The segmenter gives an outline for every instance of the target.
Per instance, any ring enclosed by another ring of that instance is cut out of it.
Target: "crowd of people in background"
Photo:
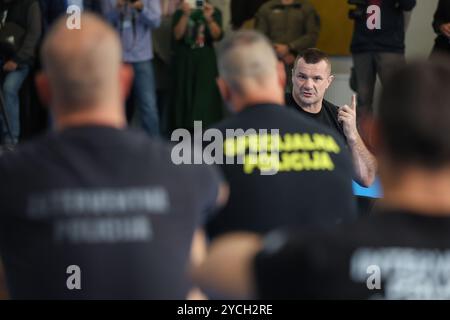
[[[350,49],[353,60],[351,85],[356,94],[348,98],[348,105],[338,106],[324,98],[333,81],[332,59],[316,46],[321,32],[321,18],[309,0],[91,0],[0,0],[0,53],[1,70],[0,119],[0,253],[11,298],[95,298],[179,299],[200,294],[212,298],[450,298],[450,289],[427,277],[427,273],[450,281],[440,261],[448,261],[450,225],[450,190],[448,186],[450,159],[450,0],[440,0],[432,22],[437,37],[428,60],[407,64],[405,57],[405,35],[416,0],[367,0],[349,14],[355,24]],[[175,165],[166,141],[177,128],[187,135],[195,131],[195,121],[225,137],[229,130],[242,131],[242,135],[224,139],[220,165]],[[352,179],[368,188],[379,176],[386,193],[368,217],[360,217],[352,188]],[[67,290],[66,269],[75,260],[83,269],[83,290]],[[378,265],[384,270],[383,289],[366,287],[367,266]],[[83,12],[81,30],[66,27],[67,7],[75,5]],[[368,29],[366,8],[371,5],[380,6],[382,29]],[[279,146],[276,164],[261,155],[261,141]],[[375,115],[374,94],[377,76],[384,89]],[[406,279],[417,272],[418,264],[423,286],[412,286]],[[278,129],[277,133],[268,137],[250,133]],[[276,166],[278,174],[264,175],[267,167]],[[399,264],[407,261],[407,275]]]
[[[57,17],[65,15],[68,6],[76,5],[83,11],[93,12],[110,22],[121,36],[124,53],[124,62],[133,66],[135,74],[132,93],[127,101],[127,118],[130,124],[139,122],[149,135],[160,135],[168,137],[175,128],[192,129],[194,120],[203,121],[205,126],[209,126],[221,120],[229,113],[220,96],[215,80],[218,74],[215,48],[225,35],[240,29],[255,29],[266,35],[272,43],[279,59],[284,63],[287,74],[291,75],[294,63],[298,55],[306,49],[315,47],[321,31],[321,19],[313,5],[307,0],[268,0],[246,1],[217,0],[195,1],[169,0],[110,0],[44,0],[16,1],[2,0],[0,9],[4,14],[4,37],[9,32],[17,32],[19,46],[13,54],[10,49],[3,45],[1,60],[3,64],[2,89],[4,104],[1,120],[2,148],[11,149],[21,140],[25,140],[51,128],[52,122],[44,107],[39,103],[32,77],[40,70],[39,49],[46,32]],[[367,1],[366,6],[379,3],[382,13],[381,18],[382,30],[371,30],[366,27],[365,7],[359,4],[349,17],[354,20],[354,30],[350,48],[353,58],[351,85],[357,94],[358,104],[357,120],[367,112],[373,112],[373,100],[375,84],[378,75],[382,84],[391,72],[405,63],[405,34],[416,0],[395,1]],[[439,52],[449,52],[449,16],[448,1],[441,0],[434,16],[433,26],[437,36],[432,56]],[[288,76],[286,92],[292,92],[292,78]],[[11,24],[20,26],[18,31],[10,31]],[[15,16],[15,12],[28,12],[26,15]]]

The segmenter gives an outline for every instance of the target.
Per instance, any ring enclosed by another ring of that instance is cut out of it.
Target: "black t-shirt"
[[[370,1],[366,1],[367,5],[361,6],[362,16],[354,20],[354,29],[351,44],[351,52],[355,54],[370,52],[381,52],[404,53],[405,49],[405,26],[404,11],[412,11],[416,4],[416,0],[384,0],[380,1],[376,1],[380,7],[380,16],[376,19],[380,19],[381,28],[376,29],[368,28],[369,16],[373,18],[372,13],[366,13]]]
[[[291,94],[287,94],[285,98],[286,98],[286,103],[288,107],[296,110],[305,116],[318,122],[324,125],[337,131],[342,138],[346,140],[343,128],[341,124],[338,119],[339,107],[325,100],[323,100],[321,112],[315,114],[304,111],[296,102]]]
[[[11,298],[114,299],[184,299],[189,285],[185,277],[193,232],[207,218],[204,214],[214,208],[220,180],[211,167],[193,166],[177,166],[172,164],[169,148],[139,132],[102,127],[78,127],[47,135],[21,147],[17,151],[0,157],[0,252],[5,268]],[[80,267],[80,278],[71,266]],[[78,278],[82,289],[67,289],[77,285]]]
[[[352,174],[351,160],[341,138],[331,130],[306,118],[284,106],[267,104],[251,106],[223,121],[216,126],[225,136],[227,129],[242,129],[241,139],[226,138],[224,157],[228,156],[237,163],[237,159],[232,156],[246,154],[241,164],[225,164],[220,166],[230,186],[230,197],[226,207],[211,219],[207,225],[207,232],[210,237],[215,237],[225,232],[243,230],[264,233],[284,225],[299,225],[306,226],[315,225],[332,226],[339,222],[352,220],[355,216],[355,207],[351,184]],[[264,140],[264,129],[269,136],[272,129],[278,129],[279,133],[274,135],[274,141],[279,141],[279,171],[272,175],[262,175],[272,169],[270,161],[267,167],[263,158],[256,153],[254,144]],[[250,129],[254,129],[256,134],[261,133],[259,140],[255,138]]]
[[[259,297],[265,299],[289,298],[294,299],[450,299],[450,217],[432,217],[409,212],[395,211],[383,211],[349,225],[342,226],[331,232],[309,231],[303,234],[301,231],[277,232],[267,237],[265,249],[255,257],[255,271]]]

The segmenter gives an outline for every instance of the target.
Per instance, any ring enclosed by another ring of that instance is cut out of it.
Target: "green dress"
[[[216,78],[218,74],[216,55],[213,45],[213,40],[201,10],[193,10],[190,17],[185,35],[179,40],[174,40],[174,55],[172,79],[173,79],[173,93],[171,107],[171,125],[172,129],[181,128],[192,130],[194,126],[194,121],[202,121],[203,129],[221,120],[224,114],[224,110],[223,103],[216,82]],[[222,22],[221,12],[215,8],[213,16],[215,21],[221,26]],[[181,10],[177,10],[174,15],[173,24],[173,29],[183,15]]]

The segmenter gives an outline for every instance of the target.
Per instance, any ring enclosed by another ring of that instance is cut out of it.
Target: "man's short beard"
[[[315,104],[319,102],[321,100],[319,99],[315,99],[314,101],[310,101],[306,102],[303,98],[300,90],[293,90],[292,93],[293,97],[297,104],[301,102],[301,106],[310,106]],[[314,97],[316,98],[318,97],[314,95],[312,98]]]

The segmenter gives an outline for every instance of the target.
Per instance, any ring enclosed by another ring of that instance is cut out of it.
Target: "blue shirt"
[[[161,13],[160,0],[141,0],[144,4],[144,9],[140,12],[126,5],[123,10],[123,15],[120,14],[120,10],[116,6],[116,0],[104,0],[102,9],[103,14],[114,26],[120,33],[123,49],[123,60],[129,63],[140,62],[149,60],[153,58],[152,40],[151,30],[158,27],[161,21]]]

